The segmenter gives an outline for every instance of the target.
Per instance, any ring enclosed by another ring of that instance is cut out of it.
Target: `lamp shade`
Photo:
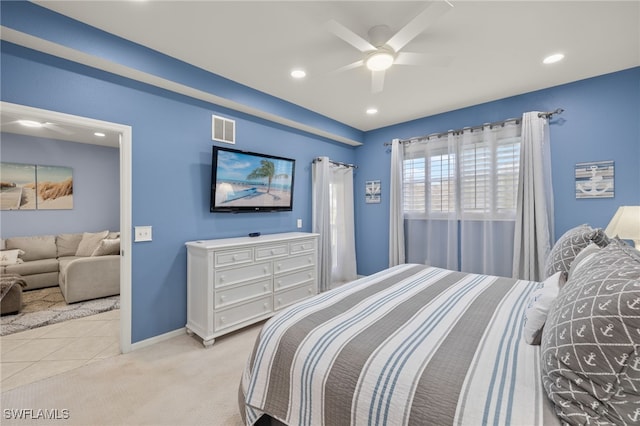
[[[605,232],[608,236],[613,237],[617,236],[621,239],[633,240],[636,248],[640,250],[640,206],[620,206],[616,212],[606,229]]]

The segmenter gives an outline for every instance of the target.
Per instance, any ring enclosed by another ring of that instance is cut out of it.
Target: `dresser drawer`
[[[284,308],[294,303],[299,301],[310,297],[316,294],[315,286],[312,282],[310,284],[294,288],[280,292],[274,294],[274,304],[275,310],[279,310]]]
[[[215,309],[220,308],[245,300],[273,293],[272,292],[272,288],[271,279],[266,279],[257,282],[229,288],[225,288],[216,290],[215,299]]]
[[[289,258],[274,261],[274,273],[278,274],[302,268],[307,268],[311,266],[315,265],[315,252],[311,252],[311,253],[303,255],[289,257]]]
[[[270,262],[266,262],[267,263],[251,264],[240,267],[221,270],[217,270],[215,273],[215,287],[217,288],[227,286],[238,283],[253,280],[270,277],[272,273],[272,267]]]
[[[237,264],[242,264],[253,261],[253,249],[249,247],[244,249],[215,252],[214,255],[215,256],[214,263],[215,267],[231,266]]]
[[[307,239],[303,240],[297,241],[290,243],[290,253],[293,254],[311,251],[315,250],[315,239]]]
[[[285,243],[280,245],[256,247],[255,252],[255,260],[262,260],[280,256],[288,255],[288,247]]]
[[[263,316],[272,312],[273,308],[272,296],[270,295],[265,297],[234,307],[215,312],[215,325],[216,331],[244,322],[254,318]]]
[[[277,275],[274,279],[274,290],[278,291],[278,290],[302,284],[308,281],[315,281],[315,268],[311,268],[306,270],[301,271],[290,274],[282,275]]]

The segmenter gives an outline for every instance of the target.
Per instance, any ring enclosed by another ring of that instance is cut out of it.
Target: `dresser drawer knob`
[[[280,298],[279,297],[277,301],[278,305],[281,305],[282,303],[282,299]]]
[[[267,267],[266,266],[263,268],[263,272],[266,274],[268,274],[269,271]]]
[[[309,264],[310,263],[312,263],[312,259],[310,256],[308,259]]]
[[[225,277],[224,275],[220,275],[219,280],[221,282],[223,282],[225,278]]]
[[[264,310],[268,310],[268,303],[265,302],[263,305],[263,307],[266,309]]]
[[[268,285],[264,285],[263,287],[265,291],[268,290]]]
[[[232,258],[233,261],[237,260],[237,256],[235,255],[233,255]]]
[[[272,255],[275,254],[275,250],[272,249],[270,252]]]
[[[311,287],[309,289],[308,287],[308,292],[309,294],[313,293],[313,291]]]
[[[223,295],[221,295],[220,298],[221,301],[224,301],[225,300],[225,296]]]
[[[311,278],[312,278],[313,274],[312,273],[308,273],[308,277]]]
[[[281,264],[277,264],[277,268],[280,269],[281,269],[282,265],[281,267]]]
[[[279,288],[280,286],[281,288],[282,283],[281,279],[280,281],[279,279],[277,283]]]
[[[220,319],[221,324],[222,323],[225,323],[225,318],[223,315]]]

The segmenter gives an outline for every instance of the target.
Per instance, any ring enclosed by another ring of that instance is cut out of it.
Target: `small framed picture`
[[[372,181],[366,181],[365,194],[365,199],[366,203],[380,203],[381,191],[381,187],[380,180],[374,180]]]
[[[598,162],[593,162],[577,163],[575,167],[575,177],[576,199],[599,198],[614,198],[614,161],[600,161]]]

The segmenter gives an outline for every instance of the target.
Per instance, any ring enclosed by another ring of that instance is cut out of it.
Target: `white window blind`
[[[498,220],[515,218],[520,154],[520,124],[509,123],[505,125],[493,128],[487,126],[483,129],[466,130],[460,134],[450,134],[436,139],[419,141],[405,144],[403,171],[403,192],[405,217],[417,217],[434,218],[449,216],[454,212],[459,219]]]

